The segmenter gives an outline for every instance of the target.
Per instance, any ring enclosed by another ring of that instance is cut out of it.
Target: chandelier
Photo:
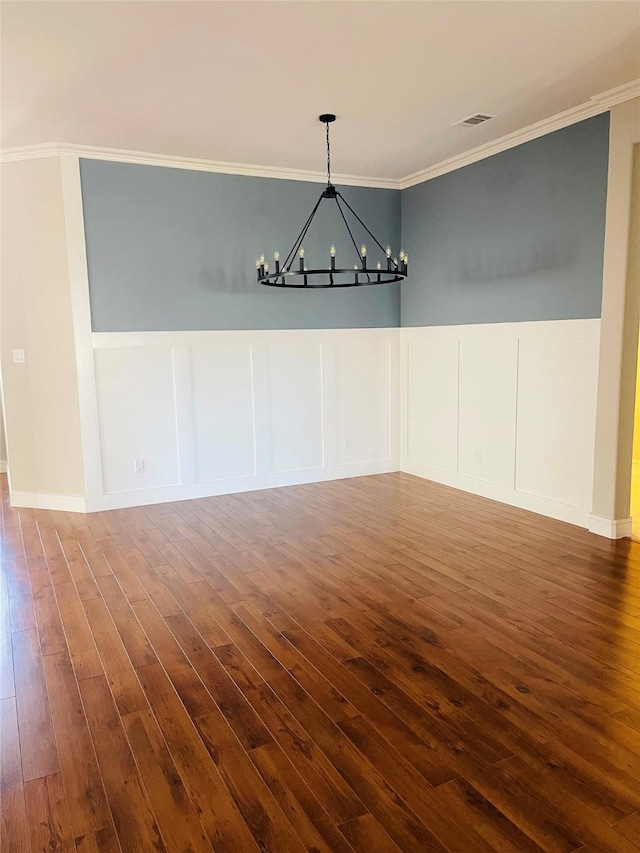
[[[318,119],[326,125],[327,167],[327,184],[285,259],[281,264],[279,251],[274,253],[274,269],[270,270],[264,254],[256,259],[257,282],[261,284],[276,287],[311,288],[349,287],[392,283],[404,280],[408,273],[408,256],[402,249],[397,257],[392,257],[391,246],[384,247],[349,204],[331,181],[331,160],[329,126],[337,117],[332,114],[321,114]],[[303,242],[321,203],[325,199],[334,201],[353,245],[357,262],[351,267],[337,267],[336,246],[331,244],[329,254],[329,267],[308,269],[305,264],[305,251]],[[366,244],[358,246],[348,221],[349,212],[370,236],[382,253],[383,260],[376,263],[375,267],[368,266],[369,257]]]

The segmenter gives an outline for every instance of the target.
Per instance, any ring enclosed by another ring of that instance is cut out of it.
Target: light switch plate
[[[12,353],[13,355],[13,363],[18,364],[25,363],[25,353],[24,349],[13,349]]]

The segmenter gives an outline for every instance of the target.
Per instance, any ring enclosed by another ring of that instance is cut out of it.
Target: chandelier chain
[[[326,122],[326,132],[327,154],[327,185],[330,186],[331,184],[331,173],[330,150],[330,139],[329,122]]]

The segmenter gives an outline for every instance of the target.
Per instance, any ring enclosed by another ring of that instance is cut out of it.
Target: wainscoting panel
[[[177,438],[175,395],[172,350],[166,346],[146,349],[112,349],[97,352],[95,361],[104,485],[106,493],[119,493],[176,485],[180,480]],[[136,471],[136,459],[142,470]]]
[[[422,335],[412,330],[406,344],[407,370],[407,446],[408,458],[411,462],[448,472],[455,472],[457,467],[458,350],[458,340],[454,337],[439,334],[435,328]]]
[[[189,351],[191,374],[191,391],[193,415],[196,481],[201,483],[256,475],[253,386],[251,348],[248,344],[242,346],[192,347]]]
[[[342,343],[337,346],[335,367],[338,398],[337,412],[338,420],[338,461],[340,465],[388,460],[391,456],[390,443],[391,428],[390,395],[390,346],[388,341],[370,341],[361,343]]]
[[[406,404],[403,408],[401,469],[458,488],[588,527],[592,501],[594,440],[600,320],[572,320],[461,326],[410,328],[401,329],[401,360]]]
[[[109,333],[93,335],[102,463],[105,491],[99,509],[175,500],[399,470],[399,329],[357,329],[236,332]],[[144,459],[144,473],[135,473],[135,459]]]
[[[283,473],[324,467],[323,442],[322,357],[322,345],[317,343],[269,344],[267,351],[268,390],[272,473]]]
[[[458,470],[459,474],[510,488],[514,486],[518,341],[514,339],[461,339],[459,355],[459,389]]]
[[[560,339],[556,340],[521,340],[518,370],[518,431],[516,461],[516,489],[578,507],[584,503],[585,492],[591,497],[593,469],[589,457],[593,457],[596,402],[596,385],[584,380],[597,375],[597,351],[587,339]]]

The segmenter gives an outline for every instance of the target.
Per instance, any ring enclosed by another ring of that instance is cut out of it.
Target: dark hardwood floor
[[[580,529],[401,474],[377,476],[87,515],[8,508],[4,476],[1,607],[2,853],[189,851],[359,851],[371,853],[518,851],[640,851],[640,542],[608,542]]]

